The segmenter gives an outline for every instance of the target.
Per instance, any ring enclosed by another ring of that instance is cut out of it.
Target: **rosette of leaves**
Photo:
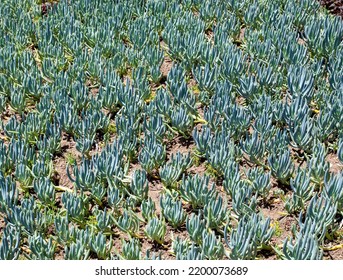
[[[201,91],[205,91],[210,95],[214,94],[215,86],[216,68],[211,68],[209,64],[206,64],[205,67],[198,66],[193,68],[192,72],[197,82],[198,86]]]
[[[156,111],[160,114],[164,116],[167,120],[170,120],[171,113],[173,104],[173,102],[169,94],[166,90],[162,88],[157,90],[156,95],[153,101],[152,102],[156,107]]]
[[[256,116],[258,116],[253,125],[254,131],[258,132],[263,140],[269,140],[273,135],[276,131],[272,124],[272,117],[270,113],[265,109],[263,109],[265,110]],[[268,141],[265,145],[266,149],[268,149]],[[252,113],[254,113],[253,110]]]
[[[8,176],[4,177],[1,171],[0,174],[0,187],[1,185],[0,192],[0,211],[5,214],[8,209],[11,209],[18,204],[18,191],[15,183],[10,176]]]
[[[343,211],[343,175],[342,173],[336,174],[327,173],[324,179],[324,187],[323,192],[328,199],[330,199],[335,205],[337,202],[337,210],[341,212]]]
[[[202,208],[212,199],[217,197],[217,192],[215,188],[215,184],[213,183],[211,188],[209,188],[209,176],[200,176],[197,174],[194,176],[183,176],[182,181],[180,186],[180,190],[181,198],[187,202],[191,204],[193,209]]]
[[[183,105],[185,105],[189,112],[194,114],[196,112],[195,108],[195,104],[196,102],[195,97],[189,90],[187,86],[187,84],[183,76],[183,68],[178,65],[177,65],[171,69],[168,75],[167,83],[167,87],[174,98],[174,104]]]
[[[271,181],[270,183],[271,174],[270,172],[266,173],[264,171],[262,168],[252,168],[254,169],[249,169],[246,173],[248,179],[251,183],[254,191],[259,194],[265,199],[268,195],[271,188]]]
[[[16,138],[12,137],[8,148],[9,154],[9,156],[12,162],[18,164],[23,164],[31,167],[36,160],[37,156],[36,157],[36,152],[33,146],[29,145],[21,138]]]
[[[46,204],[49,205],[54,205],[56,201],[55,200],[55,188],[49,178],[43,177],[42,178],[38,178],[34,180],[33,185],[33,187],[36,193],[38,198],[41,202]]]
[[[263,165],[264,158],[265,152],[265,145],[262,139],[259,138],[258,134],[255,130],[252,135],[247,134],[245,139],[243,142],[241,139],[241,147],[244,152],[249,156],[249,160],[254,163],[261,165]]]
[[[149,187],[148,185],[147,174],[145,170],[135,170],[132,180],[130,184],[130,190],[131,192],[138,201],[139,203],[148,197],[148,193]]]
[[[144,67],[140,67],[140,66],[132,72],[133,85],[135,90],[135,94],[137,94],[141,100],[143,100],[147,99],[150,95],[150,89],[149,85],[146,71]]]
[[[311,148],[313,145],[313,141],[315,137],[315,134],[316,130],[314,129],[315,125],[313,119],[309,118],[308,116],[304,116],[304,117],[294,122],[289,123],[289,131],[290,137],[292,141],[290,143],[293,147],[304,150],[306,153],[310,152]]]
[[[255,76],[250,74],[251,75],[245,75],[240,78],[239,79],[239,86],[237,87],[237,91],[242,97],[251,102],[253,100],[258,98],[259,93],[260,95],[261,87],[257,81]]]
[[[128,129],[127,134],[121,133],[120,133],[118,138],[122,143],[122,145],[123,151],[127,159],[131,162],[136,161],[138,152],[137,148],[138,140],[137,136],[136,136],[134,131],[130,129]]]
[[[83,157],[81,163],[79,167],[75,164],[72,168],[73,174],[75,178],[76,179],[72,178],[68,166],[67,169],[67,174],[69,179],[75,184],[77,188],[84,191],[86,190],[90,190],[95,183],[96,182],[97,170],[94,165],[92,161],[87,159]]]
[[[179,228],[184,222],[186,219],[187,215],[185,211],[183,209],[181,200],[176,200],[168,194],[167,194],[160,196],[160,204],[162,211],[163,216],[165,217],[168,222],[169,223],[175,228]]]
[[[142,149],[138,157],[139,161],[148,174],[151,174],[153,170],[154,170],[161,166],[164,162],[166,154],[166,150],[164,145],[158,141],[154,135],[149,136],[151,137],[146,137],[143,144]]]
[[[85,157],[90,157],[89,153],[92,148],[96,135],[96,130],[93,124],[89,119],[85,119],[76,127],[75,140],[76,144],[76,148],[81,154],[87,156]]]
[[[25,92],[22,90],[20,90],[15,88],[11,91],[9,103],[10,105],[13,109],[15,111],[19,114],[21,115],[26,107],[26,103]]]
[[[319,142],[324,142],[331,138],[329,137],[335,133],[336,123],[336,121],[333,108],[322,108],[319,113],[319,114],[315,120],[315,126],[317,130],[316,136],[321,141]]]
[[[124,197],[123,193],[117,188],[113,186],[109,186],[107,189],[107,202],[113,209],[118,210],[120,210],[119,209]]]
[[[269,89],[276,85],[278,81],[278,77],[277,73],[274,72],[272,67],[268,66],[267,67],[263,65],[258,65],[257,68],[257,73],[258,81],[262,88],[267,88]]]
[[[269,153],[274,152],[274,151],[277,152],[281,153],[288,149],[289,141],[288,132],[284,129],[282,130],[277,128],[276,127],[274,136],[272,136],[267,139],[266,140],[266,147]]]
[[[204,109],[204,118],[207,123],[207,126],[214,131],[215,131],[219,128],[218,127],[222,122],[221,116],[214,106],[210,106]]]
[[[126,242],[123,238],[122,241],[122,252],[119,257],[122,259],[127,260],[140,260],[142,256],[141,249],[141,244],[139,239],[134,238],[127,241]]]
[[[179,166],[179,169],[180,167],[183,173],[185,171],[192,166],[192,161],[190,156],[190,152],[189,152],[186,154],[182,154],[182,153],[178,151],[178,152],[171,154],[170,161],[174,166]]]
[[[3,230],[0,245],[0,260],[14,260],[18,259],[20,252],[21,233],[20,226],[15,226],[8,224],[7,224]]]
[[[51,177],[53,170],[53,163],[50,155],[48,154],[43,154],[36,160],[32,167],[31,173],[34,178],[45,177]]]
[[[268,158],[268,163],[270,167],[273,176],[278,179],[281,183],[288,185],[289,184],[289,180],[292,176],[294,168],[294,165],[291,159],[289,150],[286,150],[281,153],[283,154],[278,154],[272,153]]]
[[[219,195],[216,199],[212,198],[204,208],[204,217],[206,221],[206,227],[220,231],[223,226],[227,223],[230,212],[225,205],[227,205],[227,201],[220,196]]]
[[[69,223],[69,219],[68,215],[64,216],[56,215],[54,222],[54,224],[56,231],[56,238],[58,242],[64,245],[69,243],[74,239],[75,235],[76,227],[71,223]]]
[[[186,228],[191,240],[197,244],[200,245],[202,241],[202,232],[206,230],[206,221],[203,217],[203,215],[201,211],[200,211],[198,215],[194,213],[187,217],[186,222]]]
[[[63,205],[67,212],[69,217],[70,217],[80,224],[84,224],[85,223],[85,219],[89,213],[89,204],[87,196],[85,194],[81,194],[79,195],[67,192],[63,192],[61,199]]]
[[[113,223],[112,213],[108,210],[106,208],[103,210],[102,210],[95,208],[93,211],[93,213],[96,219],[96,225],[100,232],[105,232],[109,231]]]
[[[12,171],[14,168],[14,163],[11,159],[10,155],[9,154],[9,149],[8,149],[3,141],[4,140],[0,140],[0,172],[5,175]]]
[[[79,112],[80,112],[88,107],[90,101],[88,93],[88,89],[86,85],[81,81],[76,81],[70,86],[69,90],[69,94],[73,101],[74,108]]]
[[[7,217],[6,216],[7,221],[13,225],[22,226],[22,229],[25,234],[30,235],[34,234],[34,232],[45,232],[53,221],[52,220],[53,217],[48,213],[40,210],[36,202],[32,196],[30,199],[21,199],[21,206],[15,206],[6,213]]]
[[[139,120],[134,117],[136,116],[128,114],[123,114],[121,115],[116,115],[115,121],[115,125],[116,131],[118,134],[129,138],[129,139],[133,139],[136,135],[139,129]]]
[[[310,177],[307,171],[302,169],[299,169],[297,173],[295,178],[291,178],[290,181],[290,186],[293,192],[291,198],[286,201],[285,206],[286,210],[289,212],[295,212],[301,210],[303,210],[307,201],[310,200],[314,191],[314,187],[311,183]]]
[[[87,260],[89,256],[90,252],[90,250],[86,244],[79,240],[76,241],[69,244],[71,245],[69,245],[65,246],[65,251],[64,258],[67,260]]]
[[[228,240],[228,236],[227,227],[225,228],[224,235],[224,239],[230,250],[229,255],[230,259],[243,260],[248,260],[255,259],[257,254],[258,250],[262,249],[264,245],[267,245],[274,233],[274,229],[270,227],[270,219],[264,219],[261,214],[255,214],[250,215],[245,215],[240,218],[237,228],[233,229],[230,235],[230,240]]]
[[[287,82],[289,91],[294,98],[301,96],[308,100],[312,99],[314,84],[314,78],[310,71],[304,67],[300,66],[291,66],[288,71]]]
[[[114,141],[112,145],[107,145],[103,150],[99,156],[99,154],[92,157],[92,163],[90,172],[94,173],[101,181],[111,187],[119,188],[123,191],[124,184],[129,182],[125,175],[128,171],[128,164],[124,165],[124,157],[123,144],[122,140],[119,138]]]
[[[139,237],[139,233],[140,223],[139,217],[131,210],[124,209],[122,215],[118,217],[113,217],[113,221],[118,228],[122,231],[128,234],[132,237]]]
[[[290,260],[321,260],[323,256],[323,252],[319,246],[318,240],[313,234],[313,227],[309,226],[303,229],[305,231],[297,233],[295,239],[291,239],[287,238],[284,242],[283,246],[283,250],[284,258]]]
[[[304,33],[306,37],[306,42],[315,56],[320,58],[323,57],[328,59],[332,53],[336,50],[341,42],[339,38],[341,38],[343,33],[343,28],[340,19],[327,15],[319,19],[312,17],[307,23],[304,28]]]
[[[161,245],[163,245],[166,232],[167,229],[166,224],[163,220],[156,217],[150,219],[147,224],[144,231],[146,236],[152,240],[156,242]]]
[[[194,120],[188,109],[186,105],[181,104],[181,105],[176,107],[171,113],[171,123],[172,129],[174,129],[179,133],[186,138],[189,138],[190,135],[194,125]]]
[[[118,111],[119,109],[119,102],[118,95],[115,89],[118,87],[122,87],[120,78],[115,75],[115,71],[111,72],[116,76],[111,79],[111,86],[110,84],[106,85],[106,87],[101,86],[99,89],[97,97],[102,107],[108,110],[109,112],[114,113]]]
[[[283,106],[283,112],[282,119],[285,123],[290,124],[296,124],[309,116],[310,110],[307,100],[302,96],[297,96],[299,97],[293,98],[291,99],[291,103],[286,105],[287,106]]]
[[[262,24],[263,21],[262,20],[260,16],[260,15],[264,9],[264,7],[257,2],[253,2],[253,4],[249,5],[244,14],[244,21],[246,25],[250,28],[254,29],[258,29]]]
[[[337,211],[337,204],[333,204],[331,200],[324,196],[319,197],[316,194],[311,200],[307,208],[306,215],[303,220],[303,214],[301,211],[298,222],[300,228],[300,232],[305,232],[309,226],[312,230],[313,235],[317,237],[318,241],[322,241],[325,236],[327,235],[328,231],[333,224]]]
[[[97,204],[101,206],[105,197],[107,189],[106,188],[103,183],[99,182],[96,182],[92,187],[91,192],[91,196],[95,202]]]
[[[251,116],[248,111],[244,108],[236,104],[235,104],[228,110],[229,111],[224,113],[224,123],[225,123],[228,130],[231,134],[231,137],[235,140],[239,140],[240,137],[246,132],[250,125],[251,121]]]
[[[190,153],[184,155],[179,152],[172,154],[170,159],[165,165],[160,168],[159,172],[161,180],[165,187],[174,187],[183,172],[184,172],[191,166],[192,162],[191,158],[190,157]]]
[[[310,176],[312,182],[319,186],[323,185],[324,178],[326,173],[329,172],[330,166],[328,162],[326,160],[327,150],[326,150],[324,145],[320,143],[316,143],[318,144],[313,147],[313,153],[311,158],[307,163],[307,169],[309,170]]]
[[[65,102],[67,103],[62,104],[57,108],[56,115],[56,119],[58,123],[62,130],[71,135],[75,135],[75,125],[80,122],[79,121],[76,110],[74,108],[71,101]]]
[[[145,60],[146,60],[149,70],[150,77],[151,81],[157,84],[158,84],[162,76],[162,74],[160,70],[160,68],[163,62],[163,54],[162,50],[158,47],[155,47],[151,48],[150,46],[146,46],[143,51]]]
[[[190,246],[190,242],[186,239],[181,239],[180,237],[176,237],[175,240],[174,238],[171,245],[173,254],[176,256],[176,259],[182,258],[184,254],[186,254],[187,251]]]
[[[52,155],[59,151],[60,150],[61,142],[61,130],[57,124],[56,123],[52,124],[48,122],[47,125],[46,133],[42,136],[40,138],[37,142],[37,148],[43,153],[47,153]]]
[[[212,260],[219,260],[223,258],[224,254],[224,247],[220,237],[217,237],[214,232],[214,231],[207,232],[206,230],[202,232],[202,242],[200,246],[202,252],[207,259]]]
[[[224,171],[223,190],[224,188],[225,192],[231,196],[232,196],[233,190],[238,183],[241,179],[240,173],[239,170],[239,165],[237,162],[233,161],[229,161]]]
[[[202,126],[200,133],[196,127],[194,129],[192,135],[196,145],[197,151],[197,155],[202,156],[200,157],[205,157],[209,144],[209,143],[212,139],[211,131],[209,127],[207,126]]]
[[[140,208],[141,208],[142,215],[146,222],[147,221],[148,221],[154,217],[156,217],[156,209],[155,202],[152,201],[151,197],[150,197],[147,199],[142,201]]]
[[[92,235],[92,237],[89,243],[89,247],[92,252],[96,253],[99,259],[105,260],[110,259],[111,253],[110,255],[113,245],[112,237],[111,236],[110,239],[107,243],[107,236],[100,232],[96,235]]]
[[[161,115],[159,114],[152,114],[148,116],[149,118],[149,122],[146,117],[143,122],[143,128],[146,134],[154,134],[160,142],[161,141],[162,141],[164,136],[166,132],[166,127],[163,121],[163,119]]]
[[[231,44],[227,43],[229,38],[233,38],[235,39],[239,37],[240,29],[240,23],[237,16],[233,13],[231,17],[226,17],[225,13],[223,13],[221,17],[220,24],[217,24],[214,28],[214,37],[215,45],[219,47],[220,49],[224,49],[226,47],[230,47]],[[223,11],[224,9],[218,7],[220,11]],[[224,6],[229,7],[229,2]],[[231,3],[235,3],[233,2],[231,1]]]
[[[28,255],[24,253],[29,259],[38,260],[50,260],[54,259],[55,250],[57,245],[53,243],[53,239],[50,237],[48,241],[43,238],[41,234],[37,233],[33,235],[28,237],[29,246],[31,253]]]
[[[159,174],[162,182],[165,187],[174,187],[176,184],[182,173],[182,170],[178,166],[171,163],[167,163],[159,169]]]
[[[257,203],[257,192],[254,196],[253,194],[253,190],[251,186],[248,182],[242,180],[242,181],[237,182],[239,183],[233,187],[231,196],[232,200],[232,207],[234,212],[239,216],[248,215],[254,213],[256,209]]]
[[[201,249],[193,243],[190,246],[187,241],[185,246],[175,245],[173,251],[175,252],[175,256],[177,260],[205,260],[205,258],[204,254]]]
[[[234,145],[233,141],[230,140],[230,135],[227,130],[222,129],[225,131],[217,131],[217,132],[212,139],[206,153],[206,157],[208,162],[211,166],[216,172],[216,174],[220,176],[223,175],[228,164],[237,157],[239,152],[239,148]]]
[[[24,140],[31,144],[36,144],[40,136],[44,134],[47,125],[48,119],[43,113],[33,113],[31,111],[21,123],[21,127],[20,132]]]
[[[224,48],[230,48],[230,52],[226,52],[223,56],[223,63],[221,64],[219,74],[221,79],[225,80],[229,80],[232,84],[238,84],[239,82],[239,78],[243,73],[246,68],[245,64],[246,56],[240,49],[235,48],[229,44]],[[218,41],[222,39],[221,37]]]
[[[154,253],[150,253],[152,252],[148,249],[146,252],[144,259],[145,260],[162,260],[162,255],[160,251],[158,255]]]

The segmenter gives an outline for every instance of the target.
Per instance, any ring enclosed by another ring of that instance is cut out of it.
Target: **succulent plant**
[[[34,189],[37,194],[38,198],[42,201],[41,202],[45,203],[49,205],[54,205],[55,203],[55,189],[52,183],[49,178],[38,178],[36,179],[35,179],[33,184]]]
[[[132,239],[127,242],[124,240],[122,240],[122,251],[121,258],[125,259],[126,260],[140,260],[142,256],[141,255],[141,245],[139,239]]]
[[[290,180],[290,186],[293,192],[292,197],[286,202],[285,206],[287,211],[292,212],[298,211],[304,209],[306,201],[307,202],[311,198],[314,191],[314,187],[311,183],[309,174],[306,172],[307,171],[299,168],[295,178]]]
[[[242,216],[236,229],[232,230],[230,237],[230,241],[228,240],[227,231],[227,226],[224,232],[224,238],[228,246],[231,250],[229,254],[230,259],[242,259],[244,260],[255,259],[258,251],[262,245],[266,245],[274,234],[274,229],[270,227],[270,220],[269,218],[265,220],[261,215],[253,214],[251,215],[246,215]]]
[[[216,197],[217,194],[214,183],[211,188],[208,188],[209,182],[209,176],[204,176],[200,177],[197,173],[195,176],[191,176],[187,177],[183,176],[182,181],[180,188],[181,197],[192,205],[193,209],[200,208],[204,207],[211,199]]]
[[[147,200],[142,201],[141,205],[141,209],[143,218],[147,221],[151,219],[156,216],[156,208],[155,204],[152,200],[150,196]]]
[[[132,237],[134,237],[139,236],[139,232],[140,222],[139,218],[136,214],[131,211],[133,210],[127,210],[125,209],[122,214],[122,215],[117,218],[118,217],[113,217],[113,221],[118,228],[122,231],[128,234]]]
[[[290,153],[287,149],[287,151],[285,151],[280,155],[273,154],[268,157],[268,162],[270,166],[272,174],[275,177],[283,183],[288,184],[288,181],[291,177],[293,173],[294,169],[294,165],[290,157]]]
[[[147,198],[148,196],[148,191],[149,189],[147,177],[147,173],[143,170],[136,170],[133,175],[133,178],[130,185],[130,189],[133,195],[140,201],[141,201]]]
[[[328,241],[337,242],[343,210],[343,194],[341,165],[343,161],[343,90],[342,21],[325,10],[318,1],[193,0],[105,1],[47,1],[55,4],[26,0],[1,0],[0,5],[1,16],[0,38],[0,162],[0,216],[4,223],[0,236],[0,259],[53,259],[62,254],[65,259],[129,259],[160,260],[163,254],[142,247],[143,234],[159,248],[169,249],[177,260],[223,259],[225,254],[232,259],[256,259],[265,248],[285,259],[322,259]],[[283,201],[286,211],[299,217],[292,230],[293,236],[284,241],[283,252],[269,244],[273,229],[269,221],[255,211],[279,200]],[[113,235],[119,230],[124,235],[121,249],[115,249]],[[150,195],[149,187],[158,188],[160,205]],[[174,238],[173,233],[184,230],[184,239]],[[223,250],[222,234],[230,250]],[[282,189],[272,189],[275,179]],[[167,228],[173,242],[167,242]]]
[[[1,241],[0,246],[0,259],[3,260],[14,260],[18,259],[20,253],[20,249],[21,235],[20,227],[16,227],[9,225],[7,225],[4,230],[3,232]]]
[[[202,252],[207,259],[211,260],[215,260],[222,259],[224,255],[224,247],[223,245],[220,237],[217,238],[214,232],[208,233],[207,231],[203,231],[202,235],[203,241],[200,247]]]
[[[166,219],[172,226],[172,227],[177,228],[181,226],[184,222],[186,219],[187,214],[186,213],[183,209],[181,200],[179,200],[175,201],[170,195],[166,194],[167,195],[162,195],[160,198],[160,203],[163,215]]]
[[[286,259],[291,260],[321,260],[323,256],[323,253],[319,246],[317,238],[313,235],[311,227],[307,227],[305,232],[300,233],[296,236],[295,240],[287,238],[284,243],[283,248],[283,252]]]
[[[152,218],[147,224],[145,230],[145,232],[146,236],[159,244],[163,244],[167,228],[166,229],[166,225],[164,221],[157,218]]]
[[[31,251],[29,258],[31,259],[42,260],[49,260],[54,259],[54,257],[56,246],[53,242],[52,238],[50,237],[48,241],[44,240],[44,239],[41,235],[36,233],[32,236],[29,236],[29,247]]]

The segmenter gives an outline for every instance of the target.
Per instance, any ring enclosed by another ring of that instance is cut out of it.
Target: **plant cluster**
[[[307,0],[228,0],[124,0],[60,0],[45,11],[38,0],[1,0],[0,5],[0,218],[0,259],[154,259],[163,259],[166,253],[179,260],[258,259],[267,251],[282,259],[322,259],[329,242],[336,242],[342,238],[343,193],[343,24],[341,19],[327,13],[317,1]],[[263,213],[264,208],[274,203],[295,221],[292,232],[282,240],[276,241],[274,222]],[[154,255],[144,248],[144,242],[164,253]],[[182,149],[170,147],[181,142]],[[159,193],[153,196],[157,184]],[[207,172],[198,172],[203,166]]]

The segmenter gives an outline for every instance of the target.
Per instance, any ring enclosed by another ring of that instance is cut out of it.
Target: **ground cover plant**
[[[266,259],[312,260],[317,259],[343,259],[343,42],[343,22],[320,5],[319,1],[305,0],[231,0],[227,1],[205,0],[77,0],[73,1],[3,0],[0,5],[0,259],[66,259],[70,260],[103,259],[175,259],[179,260]]]

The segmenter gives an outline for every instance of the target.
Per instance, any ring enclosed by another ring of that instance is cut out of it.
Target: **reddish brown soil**
[[[163,77],[167,77],[170,70],[171,70],[173,63],[173,62],[168,56],[164,56],[164,59],[162,64],[160,68],[160,70],[162,74]]]
[[[341,17],[342,19],[343,17],[343,0],[319,0],[319,1],[323,7],[324,6],[327,9],[333,14]]]
[[[337,174],[338,173],[342,172],[343,168],[343,166],[340,162],[338,158],[337,153],[329,153],[327,156],[326,161],[329,162],[330,166],[330,172]]]
[[[75,147],[75,143],[72,138],[67,135],[68,134],[63,133],[62,135],[61,146],[61,152],[54,160],[55,175],[54,180],[55,178],[55,183],[61,186],[67,187],[71,189],[73,188],[73,184],[69,179],[67,175],[67,159],[72,157],[78,163],[80,162],[79,153],[76,149]],[[69,170],[70,170],[71,173],[71,167]]]

